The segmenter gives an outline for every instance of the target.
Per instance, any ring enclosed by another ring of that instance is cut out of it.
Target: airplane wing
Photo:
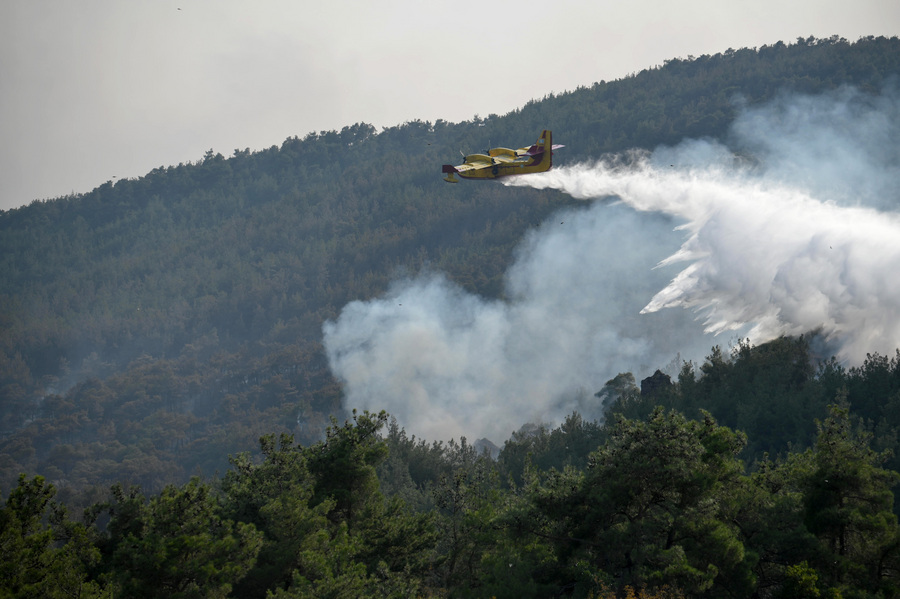
[[[492,175],[497,175],[498,162],[490,156],[478,154],[466,156],[464,164],[458,165],[444,165],[441,171],[448,175],[443,180],[450,182],[458,182],[454,177],[454,173],[458,173],[462,176],[467,177],[482,177],[482,175],[474,175],[479,171],[486,171],[490,170]]]
[[[456,172],[476,171],[479,170],[492,168],[495,164],[494,160],[488,155],[475,154],[467,156],[464,164],[455,167]]]
[[[461,173],[471,171],[475,171],[488,168],[492,166],[490,162],[479,162],[477,163],[467,163],[460,165],[454,167],[455,171]]]

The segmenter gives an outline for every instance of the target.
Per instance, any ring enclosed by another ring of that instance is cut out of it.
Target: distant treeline
[[[104,183],[90,193],[48,200],[0,213],[0,490],[13,489],[21,471],[41,475],[77,505],[93,504],[117,480],[157,494],[168,484],[182,485],[194,474],[210,477],[229,468],[227,456],[253,446],[261,435],[283,430],[308,447],[319,441],[331,414],[341,414],[341,389],[329,372],[320,346],[322,321],[335,317],[348,301],[378,296],[398,273],[436,268],[470,291],[494,298],[503,293],[503,275],[523,234],[571,199],[559,193],[488,185],[445,185],[438,167],[463,151],[481,150],[492,140],[528,144],[543,127],[567,147],[558,160],[576,162],[631,148],[675,143],[685,137],[722,137],[740,105],[763,102],[784,91],[815,93],[850,85],[877,92],[900,73],[900,39],[810,39],[676,60],[614,82],[598,82],[570,92],[535,99],[518,110],[460,123],[414,121],[379,131],[365,123],[286,139],[283,145],[256,152],[237,149],[227,158],[212,149],[194,163],[157,168],[141,178]],[[826,417],[822,407],[836,398],[829,393],[777,419],[766,414],[783,406],[755,389],[747,384],[683,407],[691,418],[706,408],[725,424],[748,431],[748,454],[809,446],[814,440],[813,419]],[[851,413],[867,420],[880,448],[896,447],[892,416],[879,413],[892,397],[850,398]],[[658,397],[640,395],[621,409],[645,416],[650,403],[671,401],[663,388]],[[719,372],[715,356],[704,379]],[[856,370],[847,372],[849,395]],[[728,400],[743,393],[748,402]]]

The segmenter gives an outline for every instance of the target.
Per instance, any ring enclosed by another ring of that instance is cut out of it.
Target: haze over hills
[[[260,434],[286,429],[306,443],[318,439],[329,417],[355,407],[389,410],[414,434],[437,438],[489,436],[497,444],[529,420],[559,421],[573,410],[601,419],[604,407],[595,393],[622,371],[643,379],[659,367],[677,375],[683,359],[702,360],[711,347],[749,334],[753,343],[819,329],[827,350],[858,365],[868,352],[891,353],[898,344],[896,283],[884,276],[897,262],[898,83],[900,40],[880,38],[851,43],[837,38],[768,46],[670,62],[619,81],[599,83],[530,103],[515,112],[459,123],[415,121],[379,132],[364,123],[294,139],[260,152],[237,150],[228,158],[211,150],[195,163],[157,168],[142,178],[106,182],[90,193],[42,202],[0,214],[0,488],[7,488],[20,471],[39,473],[78,489],[125,479],[149,488],[226,468],[228,454],[254,447]],[[465,151],[530,144],[543,127],[567,147],[556,154],[556,171],[510,185],[442,183],[439,166]]]

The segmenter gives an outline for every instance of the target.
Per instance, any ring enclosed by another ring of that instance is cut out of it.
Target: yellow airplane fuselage
[[[454,173],[465,179],[493,179],[510,176],[542,172],[549,170],[552,166],[552,148],[561,146],[552,146],[552,132],[546,129],[535,144],[529,147],[516,150],[505,148],[495,148],[488,150],[488,154],[471,154],[464,157],[464,164],[456,166],[444,165],[443,172],[449,175],[444,179],[449,182],[457,182]]]

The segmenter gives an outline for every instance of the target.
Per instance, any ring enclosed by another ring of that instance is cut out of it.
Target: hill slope
[[[604,82],[531,102],[510,114],[460,123],[407,123],[378,132],[364,123],[294,139],[260,152],[237,150],[228,159],[212,150],[195,163],[155,169],[143,178],[105,183],[90,193],[43,202],[0,214],[0,488],[8,488],[19,471],[38,472],[77,488],[124,480],[152,489],[195,473],[223,469],[228,454],[254,446],[259,435],[286,428],[308,443],[319,436],[329,414],[340,413],[340,389],[330,375],[320,347],[321,325],[349,301],[379,295],[398,272],[437,268],[468,290],[488,297],[502,294],[504,272],[524,232],[571,199],[559,193],[522,190],[513,195],[494,185],[444,185],[438,168],[462,150],[477,151],[492,140],[526,144],[545,126],[567,147],[557,160],[573,163],[624,149],[675,143],[685,137],[722,137],[734,116],[737,103],[760,103],[785,90],[813,93],[849,84],[874,91],[900,72],[900,40],[879,38],[850,43],[834,37],[676,60],[615,82]]]

